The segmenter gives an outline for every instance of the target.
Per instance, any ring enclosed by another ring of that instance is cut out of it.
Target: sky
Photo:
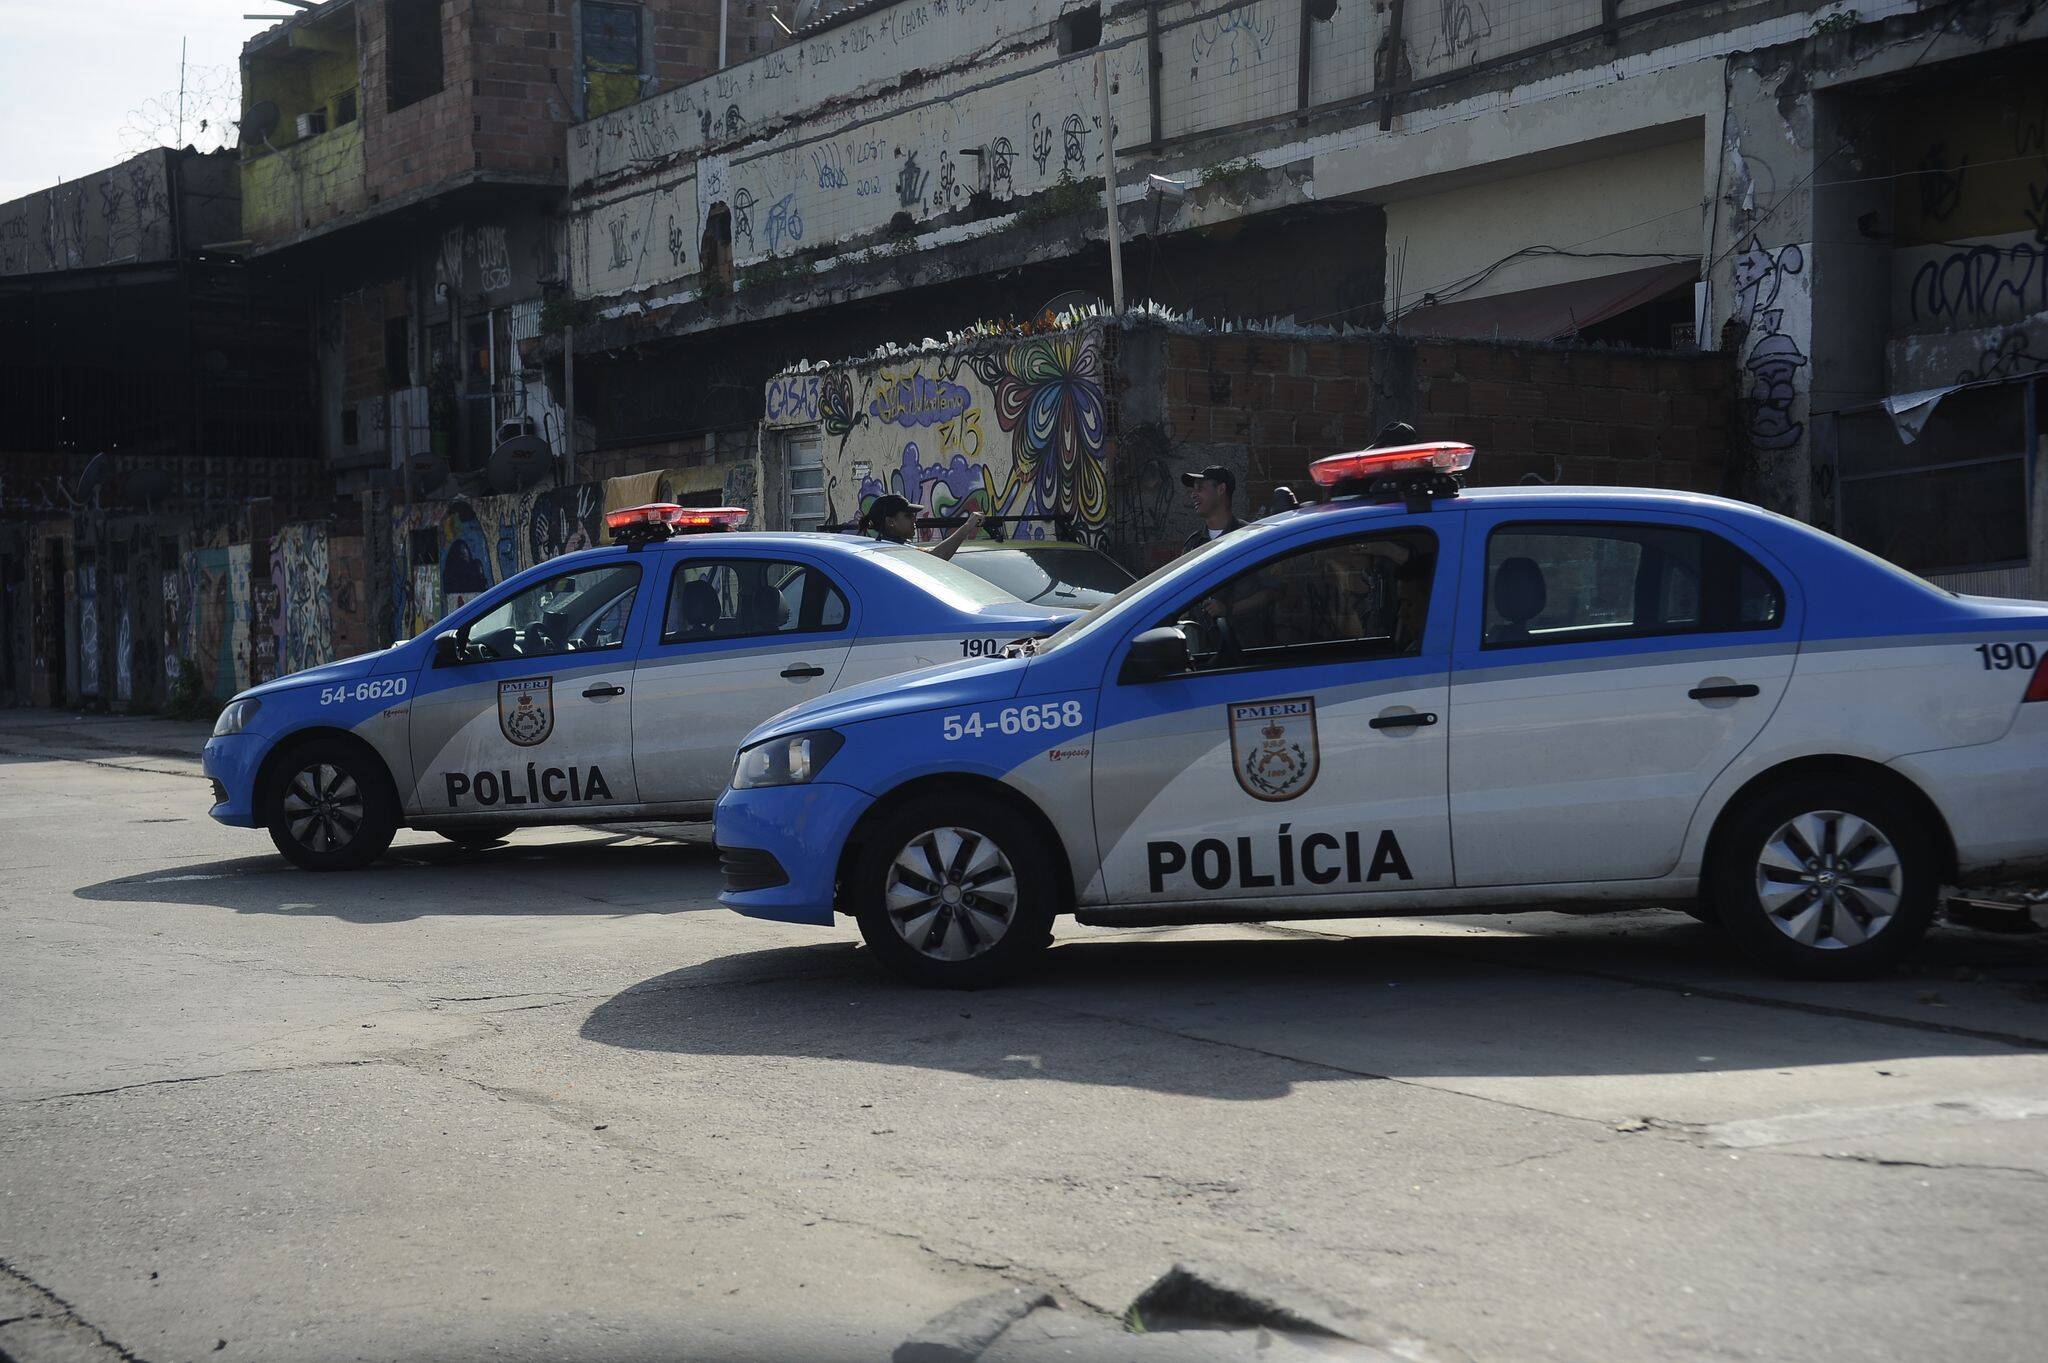
[[[240,17],[245,13],[288,12],[281,0],[0,0],[0,122],[0,203],[116,164],[149,146],[170,143],[175,126],[181,37],[186,38],[194,95],[211,98],[188,99],[187,141],[217,147],[219,122],[236,114],[235,86],[241,44],[266,26]],[[202,140],[196,118],[210,113],[214,121]]]

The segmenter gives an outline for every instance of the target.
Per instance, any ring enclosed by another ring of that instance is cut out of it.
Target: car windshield
[[[1079,640],[1090,635],[1121,614],[1127,603],[1144,594],[1154,585],[1172,575],[1189,570],[1203,558],[1217,552],[1220,547],[1236,541],[1237,536],[1223,535],[1211,540],[1197,549],[1172,560],[1126,586],[1109,599],[1094,607],[1073,624],[1037,644],[1035,652],[1042,655],[1055,649],[1069,647]],[[1256,533],[1255,529],[1249,528],[1237,534]]]
[[[883,546],[872,551],[885,568],[964,609],[1017,604],[1023,599],[1004,587],[924,550],[908,546]]]
[[[1010,544],[999,547],[978,547],[961,552],[953,563],[1010,591],[1028,602],[1085,609],[1106,601],[1133,580],[1132,575],[1107,556],[1092,548],[1066,544]]]

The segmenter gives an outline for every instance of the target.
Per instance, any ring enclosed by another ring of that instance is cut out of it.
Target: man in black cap
[[[1222,465],[1211,465],[1199,471],[1187,471],[1180,474],[1181,483],[1189,489],[1190,501],[1202,524],[1184,540],[1183,553],[1191,552],[1210,541],[1241,528],[1244,523],[1237,518],[1232,507],[1236,479],[1232,471]]]
[[[899,544],[911,544],[915,536],[917,515],[927,509],[896,493],[886,493],[874,499],[863,515],[863,522],[878,541]],[[969,512],[963,523],[938,542],[926,547],[926,551],[941,559],[950,559],[959,547],[980,528],[984,520],[984,512],[976,509]]]
[[[1259,573],[1239,578],[1220,593],[1205,599],[1197,609],[1210,620],[1225,622],[1232,630],[1232,641],[1239,648],[1263,646],[1267,641],[1270,609],[1278,598],[1278,591]],[[1182,472],[1181,481],[1190,491],[1190,501],[1203,523],[1184,541],[1184,555],[1245,526],[1231,507],[1236,477],[1229,468],[1214,464],[1199,471]]]

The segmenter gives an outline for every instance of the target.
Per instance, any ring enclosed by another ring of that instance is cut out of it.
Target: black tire
[[[1714,864],[1707,868],[1708,886],[1720,924],[1746,953],[1773,972],[1811,979],[1857,979],[1890,970],[1921,940],[1936,909],[1939,875],[1938,842],[1923,813],[1889,792],[1839,777],[1793,778],[1765,791],[1731,813],[1717,837]],[[1784,838],[1766,865],[1765,854],[1782,832],[1803,827],[1808,834]],[[1762,884],[1785,887],[1773,892],[1776,914],[1764,904]]]
[[[843,891],[867,944],[890,974],[914,984],[948,988],[980,988],[1010,979],[1035,961],[1048,946],[1059,902],[1054,851],[1032,823],[1001,802],[972,794],[917,797],[888,812],[866,836]],[[924,870],[944,848],[952,857],[940,869],[953,875],[956,902],[945,903],[945,877]],[[929,912],[920,910],[914,897],[933,885],[940,887]],[[1014,887],[1006,916],[1001,901],[1005,882]],[[983,849],[993,850],[996,860],[986,860]],[[899,854],[914,857],[899,864]]]
[[[442,837],[466,850],[477,850],[489,847],[503,841],[518,825],[509,823],[503,823],[434,830]]]
[[[358,745],[325,738],[295,746],[282,757],[263,797],[265,823],[279,852],[300,868],[318,871],[358,869],[375,861],[387,850],[397,830],[397,803],[387,774],[378,760]],[[317,812],[310,820],[304,813],[309,807]]]

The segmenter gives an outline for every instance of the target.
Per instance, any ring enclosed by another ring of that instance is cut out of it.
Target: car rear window
[[[1784,620],[1784,594],[1775,580],[1753,559],[1721,537],[1690,528],[1656,525],[1544,523],[1500,525],[1489,537],[1483,645],[1490,648],[1580,642],[1606,638],[1772,629]]]

